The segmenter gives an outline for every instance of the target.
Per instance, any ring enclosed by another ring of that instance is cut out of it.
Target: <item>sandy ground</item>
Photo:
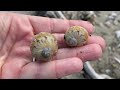
[[[97,73],[102,74],[103,74],[103,73],[108,75],[114,78],[119,79],[120,77],[120,61],[119,63],[120,57],[120,39],[117,39],[115,35],[115,31],[120,30],[120,15],[118,15],[115,23],[113,24],[107,25],[109,26],[105,25],[106,18],[107,19],[109,14],[113,12],[111,11],[100,11],[100,16],[98,16],[95,18],[95,22],[97,23],[94,24],[95,28],[95,33],[93,33],[101,36],[105,39],[107,45],[106,46],[105,52],[104,52],[102,57],[98,60],[96,61],[92,61],[90,62],[91,64],[94,68]],[[78,19],[78,20],[80,19],[79,15],[79,11],[66,11],[68,12],[64,12],[64,14],[67,18],[68,19]],[[83,75],[81,74],[84,72],[80,72],[80,73],[75,74],[64,77],[62,78],[65,79],[84,79]],[[14,12],[18,13],[34,15],[35,13],[35,11],[23,11],[19,12],[21,11],[15,12],[17,11],[11,11]],[[120,11],[115,11],[117,14],[120,13]],[[117,57],[117,61],[116,59]]]
[[[116,21],[119,21],[120,20],[120,16],[118,15],[118,17],[117,16],[115,24],[113,24],[109,25],[109,27],[105,25],[104,24],[107,17],[110,12],[111,14],[110,10],[109,12],[105,11],[103,12],[101,12],[101,16],[96,18],[96,21],[100,24],[102,25],[98,26],[100,25],[95,25],[95,34],[102,36],[105,40],[107,45],[106,49],[102,57],[103,58],[101,58],[97,61],[91,62],[93,67],[95,68],[96,72],[100,73],[104,73],[114,78],[120,78],[120,63],[117,62],[119,61],[116,61],[116,57],[117,58],[120,60],[120,38],[118,39],[117,37],[116,39],[115,31],[120,30],[120,23]],[[118,14],[120,12],[119,11],[115,12]]]

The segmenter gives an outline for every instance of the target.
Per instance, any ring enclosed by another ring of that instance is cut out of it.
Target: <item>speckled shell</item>
[[[34,36],[33,41],[31,43],[30,49],[34,58],[36,59],[34,60],[48,61],[50,61],[55,54],[57,53],[58,49],[57,41],[55,37],[51,34],[46,32],[42,32]],[[45,55],[46,52],[46,57]],[[43,52],[44,50],[44,54]]]
[[[66,32],[64,36],[65,41],[68,46],[81,46],[85,44],[86,44],[88,37],[88,33],[86,29],[80,26],[73,26],[69,28]]]

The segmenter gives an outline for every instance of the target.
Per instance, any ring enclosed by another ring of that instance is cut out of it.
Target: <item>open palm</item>
[[[0,13],[0,78],[11,78],[15,79],[20,78],[31,78],[29,79],[38,78],[58,78],[71,74],[76,73],[81,71],[83,67],[83,63],[88,60],[95,60],[102,56],[102,51],[103,51],[105,47],[105,43],[104,39],[98,36],[90,36],[86,45],[82,47],[68,48],[64,42],[64,41],[63,37],[65,32],[69,27],[74,25],[78,25],[82,26],[88,30],[89,34],[93,34],[93,26],[89,23],[85,21],[69,20],[53,19],[42,17],[33,16],[25,15],[10,13]],[[56,37],[58,41],[59,49],[57,55],[55,56],[53,61],[42,63],[32,62],[32,56],[30,50],[30,44],[32,39],[34,35],[39,33],[42,32],[48,32],[52,33]]]

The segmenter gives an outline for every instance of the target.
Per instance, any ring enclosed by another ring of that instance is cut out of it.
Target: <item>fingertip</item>
[[[99,39],[101,43],[99,44],[104,52],[106,45],[105,39],[102,38],[104,37],[98,36],[97,36]]]
[[[102,50],[100,45],[98,44],[92,44],[95,46],[92,47],[94,54],[94,60],[98,59],[98,58],[102,57]]]
[[[105,50],[106,44],[105,39],[104,41],[103,37],[99,36],[95,36],[93,35],[89,37],[88,40],[87,44],[94,44],[95,43],[100,45],[103,51]]]
[[[82,60],[81,60],[78,58],[77,57],[73,57],[73,58],[62,59],[59,61],[58,59],[58,62],[56,64],[56,76],[57,78],[61,78],[61,77],[65,76],[76,73],[80,72],[83,68],[83,65]]]
[[[76,72],[80,72],[83,68],[83,63],[81,59],[76,57],[73,57],[71,61],[71,62],[75,67]]]
[[[85,46],[84,46],[77,50],[77,56],[82,59],[83,62],[94,60],[98,60],[98,57],[99,59],[102,55],[102,50],[99,44],[90,44]]]

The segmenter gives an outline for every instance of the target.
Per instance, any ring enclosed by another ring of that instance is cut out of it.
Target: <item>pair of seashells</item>
[[[51,34],[46,32],[42,32],[34,36],[33,41],[31,43],[30,49],[32,53],[32,55],[36,60],[43,61],[50,61],[55,54],[57,53],[58,49],[57,41],[55,37]],[[88,37],[88,33],[86,29],[80,26],[73,26],[71,27],[65,32],[64,39],[67,45],[71,47],[80,46],[84,45],[85,44],[86,44]]]

